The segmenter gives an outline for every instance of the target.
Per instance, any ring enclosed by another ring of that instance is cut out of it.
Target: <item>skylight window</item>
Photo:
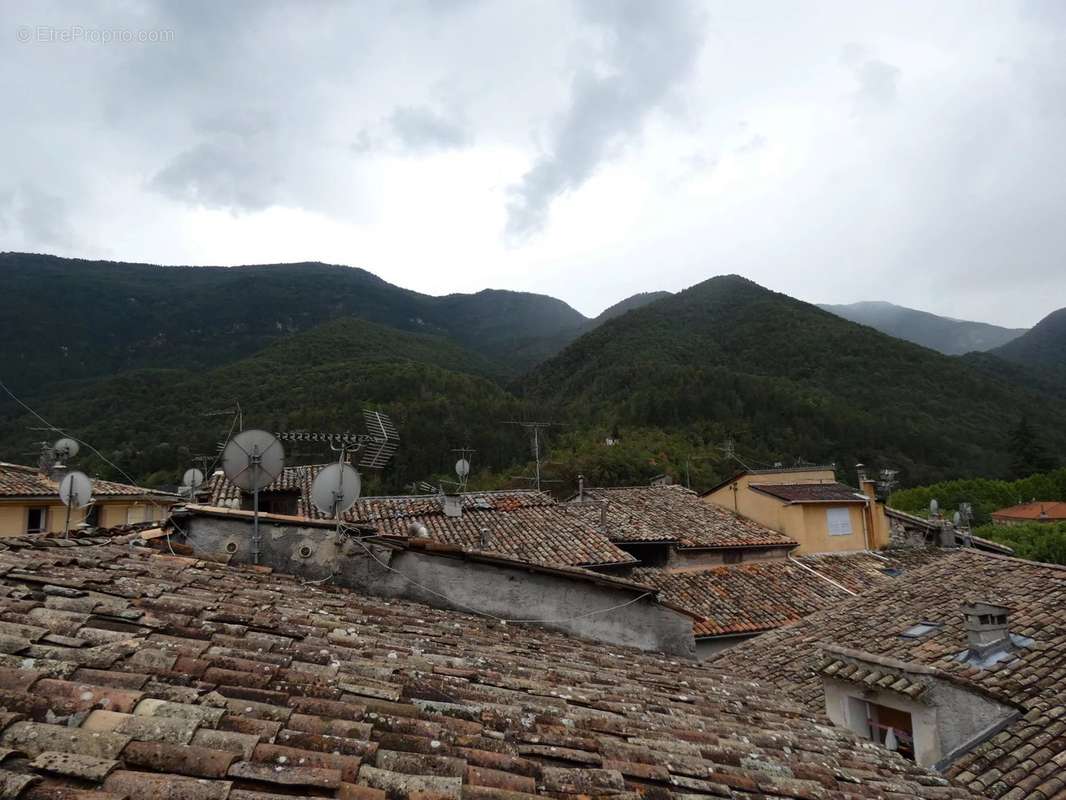
[[[904,630],[900,635],[904,638],[908,638],[915,639],[923,637],[939,630],[941,626],[937,623],[927,622],[920,622]]]

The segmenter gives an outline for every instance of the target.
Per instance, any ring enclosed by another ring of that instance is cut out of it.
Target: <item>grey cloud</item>
[[[449,117],[426,106],[402,106],[397,108],[374,129],[364,128],[357,135],[351,147],[357,153],[368,154],[378,151],[420,154],[467,147],[474,143],[473,134],[457,119]]]
[[[173,199],[193,205],[237,211],[254,211],[269,207],[277,201],[281,181],[272,154],[253,138],[224,134],[198,144],[178,154],[148,182],[151,188]]]
[[[509,192],[507,233],[516,238],[524,238],[544,228],[552,202],[563,193],[577,188],[587,181],[606,156],[609,148],[619,139],[635,132],[650,112],[661,106],[671,90],[689,75],[703,46],[702,19],[695,7],[685,2],[650,3],[642,0],[606,3],[590,1],[582,6],[587,17],[603,29],[606,37],[605,70],[591,63],[579,69],[572,82],[570,102],[550,148]]]
[[[872,56],[864,46],[849,43],[843,50],[840,60],[851,70],[858,85],[855,94],[856,110],[861,111],[887,107],[893,104],[897,97],[899,80],[901,72],[898,67]]]
[[[75,243],[75,236],[69,220],[67,204],[62,198],[31,184],[23,184],[0,193],[0,229],[8,235],[19,234],[24,241],[40,246],[67,249]]]
[[[391,116],[390,121],[392,132],[403,147],[413,151],[458,148],[469,145],[472,140],[471,134],[455,121],[424,107],[405,106],[396,109]]]

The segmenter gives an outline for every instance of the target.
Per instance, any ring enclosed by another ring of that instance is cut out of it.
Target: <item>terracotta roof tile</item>
[[[30,617],[65,625],[67,618],[32,613],[49,602],[44,583],[84,592],[125,625],[124,640],[91,646],[30,644],[43,655],[0,657],[0,747],[24,751],[26,758],[7,758],[0,784],[31,798],[249,800],[308,795],[371,799],[444,797],[466,800],[514,800],[528,796],[641,796],[663,800],[697,792],[744,796],[966,798],[971,796],[897,756],[862,743],[764,685],[742,680],[718,668],[571,638],[541,628],[500,623],[411,603],[367,597],[328,585],[308,585],[268,570],[234,569],[192,559],[173,559],[119,542],[64,548],[17,548],[0,554],[0,621],[23,626]],[[31,717],[19,719],[10,704],[27,706]],[[1047,747],[1032,733],[1033,759]],[[149,600],[158,624],[145,625],[145,612]],[[177,614],[159,612],[158,601],[183,609]],[[251,619],[273,620],[271,626],[252,628]],[[219,611],[245,622],[219,622]]]
[[[995,798],[1006,796],[1019,786],[1026,790],[1015,796],[1029,797],[1036,788],[1023,785],[1042,770],[1062,770],[1066,764],[1066,579],[1066,568],[963,549],[906,572],[895,580],[779,630],[773,631],[723,653],[713,663],[749,677],[767,681],[819,713],[824,707],[820,670],[826,644],[931,667],[954,679],[1029,709],[1029,713],[992,739],[956,760],[947,772],[957,780]],[[1034,642],[1015,650],[1011,659],[980,670],[956,659],[968,646],[959,604],[975,596],[1011,607],[1010,629]],[[904,631],[919,622],[934,622],[934,629],[921,636],[902,636]]]
[[[569,505],[581,513],[590,524],[599,525],[602,516],[606,516],[606,533],[614,542],[675,542],[681,547],[795,547],[794,541],[779,533],[713,504],[702,501],[696,493],[677,485],[659,486],[584,489],[582,497],[572,499]]]
[[[798,483],[792,484],[772,483],[764,484],[754,483],[750,484],[750,488],[790,503],[828,502],[839,503],[867,503],[867,498],[852,487],[836,482],[825,482],[823,483]]]
[[[825,554],[769,559],[688,571],[664,568],[639,568],[632,571],[633,579],[660,589],[665,600],[705,618],[693,624],[696,637],[757,633],[785,626],[808,615],[849,599],[853,595],[893,580],[903,571],[950,552],[938,549],[892,552],[892,557],[865,552],[834,555]]]
[[[54,497],[58,502],[59,492],[59,482],[48,477],[35,468],[26,466],[0,462],[0,497]],[[93,496],[118,497],[126,496],[135,497],[148,496],[177,501],[177,495],[153,489],[98,479],[92,479]]]
[[[362,497],[344,517],[347,522],[370,525],[383,535],[407,537],[412,526],[424,526],[431,540],[472,550],[487,550],[526,562],[570,566],[636,563],[634,558],[616,546],[593,525],[566,505],[557,504],[547,493],[529,490],[466,492],[460,496],[463,515],[455,517],[444,515],[442,498],[438,495]],[[315,519],[325,518],[309,502],[311,482],[324,465],[288,467],[266,490],[297,492],[299,515]],[[240,507],[241,491],[220,473],[215,473],[205,487],[206,503],[218,507]],[[487,532],[490,543],[487,548],[481,545],[482,531]]]
[[[1066,520],[1066,502],[1046,501],[1033,501],[998,510],[992,513],[993,519],[1007,521],[1061,521]]]

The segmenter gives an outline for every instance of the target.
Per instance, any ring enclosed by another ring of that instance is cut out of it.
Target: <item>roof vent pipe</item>
[[[578,474],[578,501],[581,502],[584,500],[584,478],[583,474]]]
[[[488,528],[481,528],[480,533],[480,546],[482,550],[488,549],[491,545],[491,535]]]

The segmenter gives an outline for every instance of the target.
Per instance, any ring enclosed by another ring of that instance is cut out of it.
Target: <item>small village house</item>
[[[63,474],[56,472],[46,473],[35,467],[0,462],[0,536],[20,536],[33,533],[62,532],[68,523],[67,508],[60,499],[58,486]],[[94,479],[92,501],[86,508],[70,509],[69,523],[71,527],[86,523],[94,526],[107,527],[164,519],[180,498],[176,495],[148,488]]]
[[[862,492],[838,482],[833,467],[809,467],[743,471],[702,494],[703,500],[757,522],[798,542],[797,554],[876,550],[888,545],[891,538],[891,525],[885,513],[884,504],[877,499],[875,482],[862,477]]]

